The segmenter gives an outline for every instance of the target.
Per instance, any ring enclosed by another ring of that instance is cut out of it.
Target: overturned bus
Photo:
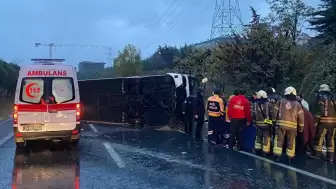
[[[182,105],[186,97],[193,93],[200,84],[200,79],[195,76],[175,73],[168,73],[164,75],[141,76],[114,78],[98,79],[80,80],[79,85],[82,107],[82,120],[97,122],[118,123],[127,123],[132,125],[145,126],[165,125],[180,116],[182,111]]]

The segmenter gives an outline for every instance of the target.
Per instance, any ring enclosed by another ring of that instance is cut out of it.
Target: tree
[[[178,48],[165,45],[166,46],[159,46],[155,53],[151,56],[143,61],[143,69],[144,71],[152,73],[153,71],[156,72],[159,70],[167,69],[165,70],[173,69],[173,63],[175,58],[178,57],[180,53]]]
[[[277,27],[283,32],[291,38],[293,44],[296,45],[297,40],[301,33],[301,29],[303,28],[303,24],[306,20],[313,10],[313,8],[307,5],[301,0],[267,0],[267,1],[270,6],[271,12],[269,17],[271,18],[271,22],[274,23],[278,23]]]
[[[188,47],[187,49],[186,46],[183,50],[186,55],[184,58],[176,57],[174,61],[174,65],[175,69],[177,72],[190,74],[201,75],[205,76],[212,71],[210,70],[209,69],[210,57],[211,53],[210,49],[192,47]]]
[[[20,67],[16,64],[10,63],[5,62],[4,60],[0,60],[0,96],[2,96],[6,93],[7,96],[13,96],[15,91],[18,76]]]
[[[123,50],[118,52],[118,56],[115,58],[114,63],[114,70],[115,76],[119,77],[123,77],[139,75],[142,73],[141,60],[140,52],[138,51],[134,45],[128,44]]]
[[[324,39],[324,41],[328,44],[333,43],[331,42],[336,41],[336,29],[335,31],[336,23],[336,1],[332,0],[321,0],[323,3],[320,5],[319,10],[316,11],[311,14],[313,17],[309,22],[316,31],[320,32],[320,35],[317,37]]]

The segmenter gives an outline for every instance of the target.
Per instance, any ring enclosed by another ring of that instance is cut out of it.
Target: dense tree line
[[[0,59],[0,95],[1,97],[4,96],[10,97],[14,95],[17,81],[18,75],[20,68],[17,64],[13,63],[8,63],[3,60]]]
[[[226,41],[218,44],[212,48],[205,48],[188,45],[181,47],[160,46],[152,56],[146,58],[142,58],[139,51],[132,45],[127,45],[116,57],[114,66],[94,77],[113,77],[163,73],[174,71],[191,74],[200,74],[208,78],[212,84],[223,89],[227,92],[238,86],[244,88],[252,94],[257,89],[273,87],[280,91],[289,85],[294,86],[299,92],[305,94],[306,98],[313,97],[313,92],[321,83],[326,83],[336,89],[336,50],[336,30],[335,25],[336,5],[335,1],[327,0],[322,0],[321,4],[316,10],[307,5],[301,0],[268,0],[272,13],[263,19],[251,6],[251,21],[244,28],[243,33],[236,34],[231,38],[231,42]],[[306,41],[301,39],[305,34],[304,30],[311,29],[317,33],[316,37],[313,37]]]

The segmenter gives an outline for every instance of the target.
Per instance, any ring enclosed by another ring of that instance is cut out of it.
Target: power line
[[[157,37],[149,43],[147,44],[145,48],[147,48],[154,42],[160,38],[164,33],[163,31],[161,34],[157,35]],[[171,21],[167,27],[165,28],[171,28],[173,26],[174,22],[175,21]],[[177,19],[181,16],[184,11],[184,9],[182,9],[182,11],[177,15],[176,19]]]
[[[150,36],[162,26],[163,25],[159,23],[162,22],[163,20],[163,22],[167,21],[168,18],[175,12],[176,8],[177,8],[182,5],[183,0],[175,0],[171,5],[166,11],[163,15],[156,23],[153,30],[148,34],[144,40],[146,41]],[[165,17],[164,15],[166,15],[177,1],[179,1],[179,4]]]
[[[200,13],[199,15],[202,15],[205,11],[209,9],[213,3],[213,1],[210,1],[206,6]],[[187,28],[190,24],[192,22],[187,22],[182,28],[181,30],[183,30]],[[173,28],[172,27],[169,31],[168,29],[168,32],[172,30],[171,29],[173,29],[177,24],[177,22],[173,27]],[[167,40],[165,43],[166,43],[169,41]]]
[[[173,20],[166,29],[166,31],[165,31],[160,34],[159,34],[157,38],[154,38],[156,39],[150,42],[152,43],[148,43],[146,47],[147,48],[151,45],[157,40],[165,34],[168,33],[178,25],[178,22],[175,22],[174,24]],[[213,3],[213,1],[210,1],[206,6],[200,13],[201,14],[203,14],[206,10],[210,8]],[[191,22],[187,22],[183,28],[184,29],[188,26],[189,26]],[[180,15],[181,16],[184,11],[183,9],[177,16],[177,19]],[[166,43],[169,41],[164,42]]]

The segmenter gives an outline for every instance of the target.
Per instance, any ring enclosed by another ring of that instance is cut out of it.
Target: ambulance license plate
[[[23,126],[23,131],[42,131],[43,127],[42,125],[31,125],[27,126]]]

